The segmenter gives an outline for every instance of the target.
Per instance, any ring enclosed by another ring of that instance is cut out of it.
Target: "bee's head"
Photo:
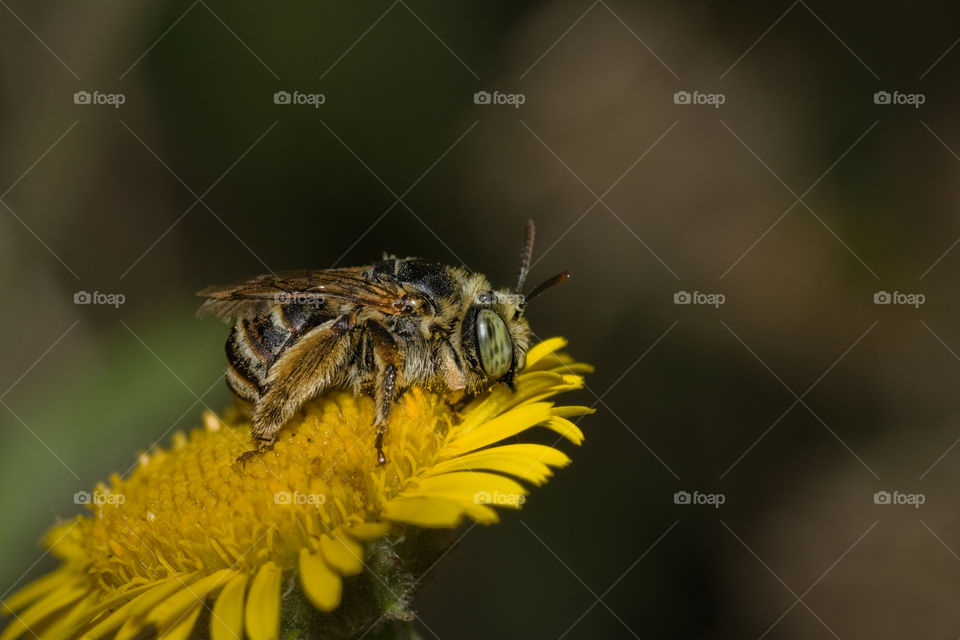
[[[535,287],[526,296],[521,293],[531,261],[534,236],[534,224],[530,219],[526,226],[518,283],[514,290],[485,291],[476,295],[465,316],[462,325],[461,342],[471,366],[484,378],[502,382],[513,389],[516,372],[524,366],[531,335],[529,325],[523,315],[527,303],[547,289],[568,279],[570,275],[567,271],[557,275]]]

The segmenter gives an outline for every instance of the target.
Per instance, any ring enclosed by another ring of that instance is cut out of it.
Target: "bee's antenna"
[[[535,232],[534,223],[532,219],[528,219],[525,226],[525,236],[521,256],[521,261],[517,284],[515,288],[515,293],[520,293],[526,279],[531,263]]]
[[[528,294],[524,297],[524,305],[528,303],[533,299],[541,294],[546,290],[569,279],[572,275],[567,271],[565,271],[552,277],[538,285]]]

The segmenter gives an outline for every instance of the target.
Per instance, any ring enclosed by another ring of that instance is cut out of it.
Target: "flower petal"
[[[334,531],[334,537],[323,535],[320,540],[320,549],[327,564],[344,576],[356,575],[363,571],[363,546],[345,535],[338,535]]]
[[[112,616],[89,632],[90,637],[101,637],[122,623],[121,627],[113,640],[128,640],[136,636],[143,627],[145,622],[145,617],[153,608],[192,581],[195,576],[192,574],[185,577],[176,576],[158,585],[149,591],[136,598],[116,612],[114,616],[123,612],[123,616],[118,618],[112,626],[101,632],[99,636],[93,634],[100,629],[101,625],[111,621]]]
[[[588,415],[596,413],[595,409],[589,407],[573,405],[568,406],[556,406],[552,411],[553,415],[565,418],[578,417],[576,416]]]
[[[65,566],[26,585],[5,601],[0,610],[3,615],[8,615],[14,611],[18,611],[61,585],[64,579],[71,577],[74,573],[69,566]]]
[[[461,434],[452,434],[447,444],[438,454],[438,459],[443,459],[484,447],[517,434],[550,419],[552,404],[547,402],[536,402],[512,409],[488,421],[481,426],[467,433]]]
[[[526,365],[524,371],[531,369],[546,356],[551,354],[565,347],[568,342],[565,338],[559,337],[552,337],[539,342],[528,350],[526,358]]]
[[[359,541],[370,541],[378,539],[387,535],[390,531],[391,527],[391,523],[387,522],[361,522],[357,523],[352,523],[343,528],[351,537]]]
[[[488,421],[502,415],[515,408],[527,406],[565,391],[583,388],[583,379],[578,376],[566,376],[553,371],[535,371],[519,375],[516,381],[514,392],[503,386],[496,386],[486,396],[482,396],[470,402],[462,412],[461,422],[450,431],[449,440],[462,435],[487,426]]]
[[[164,594],[159,600],[175,590],[179,584],[176,578],[169,578],[150,586],[144,593],[140,593],[102,620],[81,636],[81,640],[96,640],[112,632],[132,616],[132,612],[141,599],[151,597],[155,592]]]
[[[0,640],[13,640],[29,630],[35,636],[32,628],[40,623],[51,614],[56,612],[82,598],[88,590],[84,580],[75,580],[63,584],[45,597],[39,600],[11,621],[0,636]]]
[[[414,497],[410,498],[396,498],[383,506],[383,516],[397,522],[402,522],[429,528],[452,528],[458,526],[467,512],[473,519],[482,524],[491,524],[497,522],[499,518],[495,510],[485,505],[471,505],[469,509],[463,504],[441,498],[423,497]]]
[[[516,507],[523,502],[522,496],[527,495],[528,491],[516,481],[501,475],[484,472],[470,471],[448,473],[419,480],[416,487],[403,492],[400,497],[412,497],[423,496],[444,498],[465,505],[493,504]],[[496,500],[497,495],[504,497],[501,501]]]
[[[96,600],[86,609],[81,617],[76,620],[67,628],[62,631],[61,638],[72,638],[76,636],[77,632],[86,627],[98,618],[102,612],[120,607],[128,603],[136,597],[155,587],[158,583],[146,583],[126,590],[113,596],[100,600]]]
[[[324,560],[320,554],[312,554],[306,549],[300,549],[299,561],[300,580],[306,595],[315,606],[322,611],[331,611],[339,605],[342,594],[342,579]]]
[[[90,620],[92,616],[91,611],[96,601],[97,593],[88,593],[88,596],[78,601],[71,607],[69,611],[59,614],[54,620],[45,626],[41,632],[37,636],[37,640],[53,640],[57,638],[70,637],[62,633],[67,628],[77,624],[79,620],[81,624]]]
[[[153,624],[158,628],[164,628],[173,623],[198,603],[202,603],[210,592],[221,587],[237,574],[234,570],[223,569],[197,581],[175,593],[153,609],[146,617],[146,624]]]
[[[563,417],[553,416],[542,425],[549,428],[576,445],[582,444],[584,437],[583,432],[572,422]]]
[[[454,471],[484,469],[516,476],[536,485],[542,485],[552,474],[550,467],[563,467],[570,463],[570,458],[562,452],[549,446],[533,444],[514,444],[485,449],[453,458],[435,465],[426,474],[431,476]]]
[[[277,640],[279,633],[280,611],[280,592],[282,572],[279,566],[271,561],[264,564],[252,581],[246,602],[245,611],[245,626],[250,640]]]
[[[182,613],[174,620],[175,624],[168,630],[160,635],[160,640],[187,640],[194,628],[198,617],[203,609],[202,601],[196,601],[190,609]]]
[[[234,577],[224,588],[216,600],[212,611],[211,624],[211,640],[243,640],[243,608],[245,592],[248,579],[247,574],[239,574]]]

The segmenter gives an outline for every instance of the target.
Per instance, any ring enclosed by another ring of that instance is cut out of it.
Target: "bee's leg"
[[[349,332],[354,326],[352,315],[348,314],[334,322],[316,327],[305,334],[291,347],[283,352],[278,361],[271,365],[263,391],[255,405],[252,420],[252,434],[257,443],[257,448],[240,456],[241,462],[272,448],[283,425],[289,421],[305,402],[327,388],[330,380],[342,366],[349,352]]]
[[[237,457],[236,461],[241,464],[245,464],[247,460],[272,449],[275,442],[275,438],[269,441],[258,439],[257,448],[252,450],[247,451]]]
[[[400,354],[395,341],[388,330],[379,323],[368,320],[367,329],[373,351],[376,368],[376,374],[374,396],[376,407],[376,414],[375,425],[377,429],[375,442],[378,466],[387,463],[383,450],[383,441],[389,422],[389,415],[397,393],[401,362]]]
[[[390,411],[396,391],[397,367],[393,364],[388,364],[383,370],[382,374],[378,376],[376,396],[377,413],[376,424],[377,429],[375,442],[378,465],[384,465],[386,460],[383,450],[383,439],[388,426]]]
[[[271,424],[264,425],[257,422],[256,417],[257,413],[255,411],[252,430],[252,435],[256,443],[256,448],[245,452],[237,457],[237,462],[243,464],[250,459],[272,449],[276,440],[278,432],[282,424],[271,425]]]
[[[252,419],[254,417],[259,401],[258,399],[250,399],[241,397],[235,393],[234,397],[236,408],[242,416]],[[253,435],[257,441],[257,448],[243,453],[236,460],[238,463],[245,464],[247,460],[272,448],[273,440],[264,440],[254,431]]]

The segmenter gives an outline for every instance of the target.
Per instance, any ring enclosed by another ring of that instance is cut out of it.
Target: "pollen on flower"
[[[526,369],[517,377],[515,393],[496,387],[454,413],[442,397],[416,388],[405,394],[394,408],[384,442],[387,464],[376,465],[373,400],[341,391],[327,393],[308,404],[283,430],[273,449],[239,464],[236,457],[253,447],[247,420],[205,412],[201,429],[173,435],[171,447],[143,453],[129,478],[114,476],[93,491],[89,514],[56,526],[46,535],[45,544],[65,562],[60,569],[21,590],[6,602],[6,610],[18,613],[0,636],[4,640],[33,633],[43,637],[129,638],[150,625],[162,636],[187,637],[208,598],[214,602],[210,624],[212,638],[275,638],[279,628],[282,576],[297,575],[305,596],[319,611],[331,611],[340,605],[344,578],[365,571],[365,544],[406,525],[452,529],[466,517],[487,524],[498,521],[494,507],[520,508],[528,491],[518,480],[539,486],[570,459],[558,449],[541,445],[499,442],[540,424],[579,445],[584,435],[568,418],[590,412],[585,407],[557,407],[547,398],[583,386],[582,374],[591,368],[556,352],[566,343],[557,337],[531,348]]]

